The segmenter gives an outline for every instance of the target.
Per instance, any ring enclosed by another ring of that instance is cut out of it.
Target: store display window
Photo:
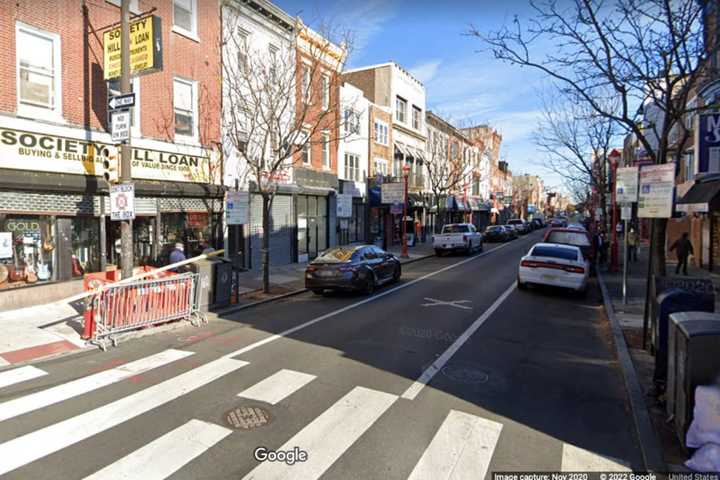
[[[9,288],[29,285],[51,281],[55,279],[55,272],[54,263],[56,243],[55,238],[55,228],[53,218],[48,216],[0,214],[0,288]]]
[[[100,227],[98,218],[88,217],[76,217],[71,219],[72,267],[72,277],[79,277],[86,273],[100,271]]]

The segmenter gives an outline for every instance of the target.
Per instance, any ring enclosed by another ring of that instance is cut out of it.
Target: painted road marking
[[[628,472],[632,470],[621,460],[613,459],[591,452],[570,444],[564,443],[562,454],[562,464],[561,471],[566,472],[578,472],[582,471],[597,472]]]
[[[194,352],[170,349],[126,364],[109,370],[104,371],[44,390],[8,401],[0,404],[0,422],[9,419],[101,388],[192,355]]]
[[[47,372],[32,366],[26,366],[7,371],[0,372],[0,388],[8,386],[43,376],[47,375]]]
[[[221,377],[247,365],[247,362],[225,358],[220,358],[158,384],[106,405],[0,444],[0,475],[4,474],[123,423],[208,384]]]
[[[310,320],[301,324],[265,338],[226,355],[227,358],[234,357],[243,354],[304,329],[317,323],[353,309],[370,302],[374,301],[427,279],[493,253],[512,244],[503,244],[493,249],[445,267],[433,272],[431,272],[411,281],[373,295],[363,300],[328,313]]]
[[[84,480],[124,480],[134,478],[141,478],[145,480],[160,480],[165,479],[196,458],[230,434],[231,430],[215,424],[194,419],[160,437],[130,454],[89,476]]]
[[[407,480],[437,480],[464,479],[471,478],[484,479],[489,466],[502,429],[502,424],[479,417],[455,410],[450,411]]]
[[[473,308],[468,306],[461,304],[470,302],[470,300],[466,300],[444,301],[427,297],[423,299],[430,303],[421,304],[420,306],[425,307],[444,306],[448,306],[461,309],[470,310]]]
[[[424,386],[427,385],[437,372],[440,371],[447,362],[462,346],[483,323],[484,323],[515,289],[516,284],[513,282],[480,317],[473,322],[433,363],[421,375],[402,395],[402,398],[411,400],[415,399]]]
[[[270,376],[237,395],[241,397],[266,402],[274,405],[301,388],[316,378],[316,376],[296,371],[286,369],[283,369]]]
[[[306,461],[292,465],[280,462],[263,462],[245,476],[243,480],[260,479],[266,480],[275,479],[317,479],[397,400],[398,396],[362,387],[356,387],[324,412],[283,445],[279,450],[291,450],[296,447],[308,454]]]

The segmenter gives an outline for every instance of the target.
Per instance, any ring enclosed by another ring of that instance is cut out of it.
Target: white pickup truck
[[[441,234],[433,236],[433,245],[436,255],[441,256],[444,252],[460,251],[469,254],[476,250],[483,251],[483,239],[482,234],[478,232],[473,224],[461,223],[459,224],[448,224],[443,227]]]

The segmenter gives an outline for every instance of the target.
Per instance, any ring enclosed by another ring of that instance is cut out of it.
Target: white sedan
[[[518,272],[517,285],[519,289],[526,289],[528,284],[540,284],[571,289],[580,293],[584,293],[587,287],[590,266],[588,260],[584,258],[579,247],[570,245],[550,243],[538,243],[533,246],[526,256],[521,259]]]

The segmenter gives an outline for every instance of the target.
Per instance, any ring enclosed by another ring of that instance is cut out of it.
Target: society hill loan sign
[[[102,164],[106,157],[109,144],[47,134],[43,134],[0,127],[0,168],[28,170],[85,175],[100,175],[102,171]],[[132,158],[133,178],[152,180],[180,182],[211,183],[210,167],[211,161],[210,157],[140,148],[132,146]]]

